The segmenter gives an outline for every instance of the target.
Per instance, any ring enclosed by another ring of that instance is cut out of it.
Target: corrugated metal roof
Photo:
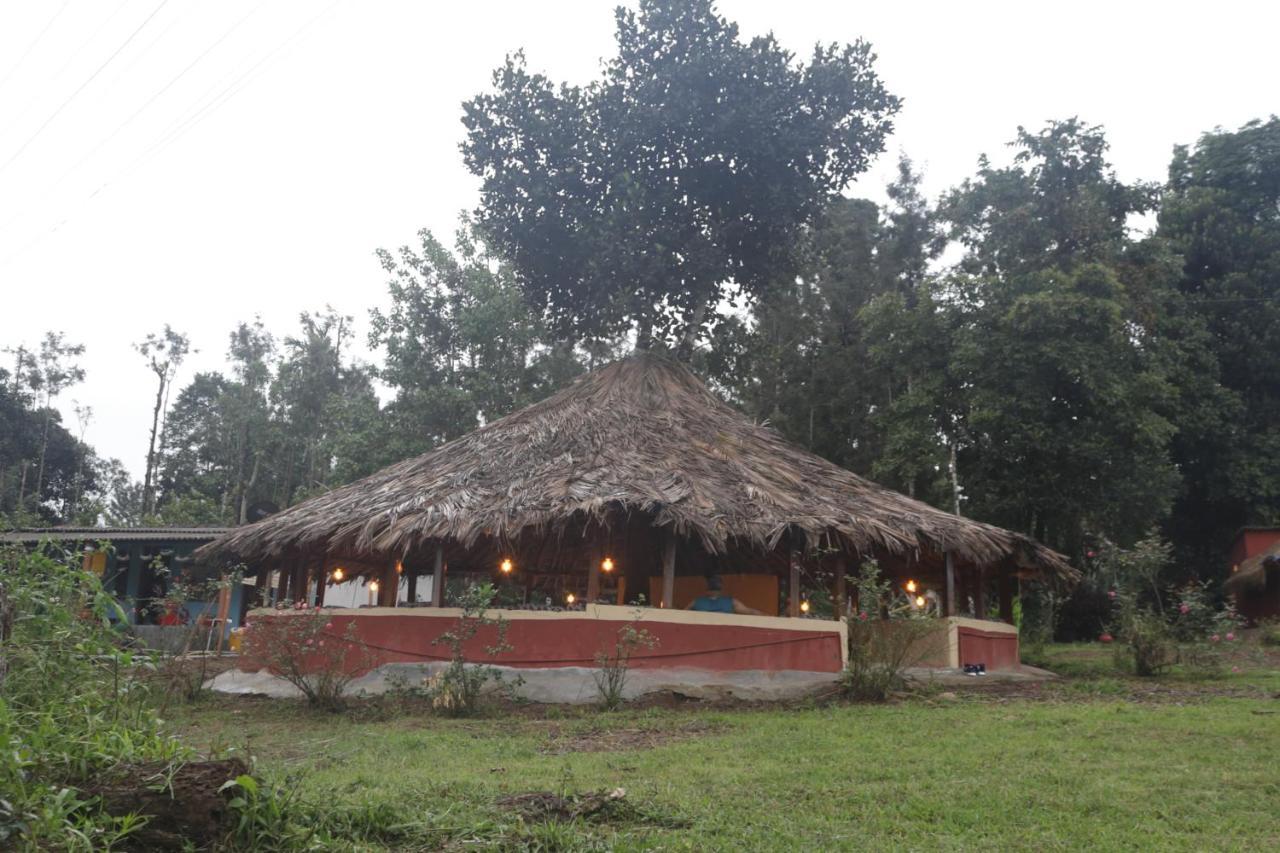
[[[147,527],[125,528],[89,527],[52,527],[48,528],[29,528],[0,532],[0,542],[31,544],[43,541],[95,541],[100,540],[123,541],[164,540],[209,541],[228,532],[233,528],[219,527]]]

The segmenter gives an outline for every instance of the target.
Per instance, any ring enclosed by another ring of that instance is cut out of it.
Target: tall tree
[[[388,449],[398,458],[424,451],[549,394],[582,369],[572,345],[552,339],[521,298],[508,266],[492,259],[465,229],[452,253],[427,231],[420,232],[419,248],[404,246],[395,254],[380,249],[378,256],[389,275],[390,308],[371,312],[370,346],[385,350],[385,361],[378,376],[397,392],[388,409]]]
[[[44,483],[48,450],[50,445],[50,429],[56,417],[54,403],[61,392],[84,380],[85,372],[74,360],[84,354],[84,345],[67,343],[63,333],[47,332],[41,343],[36,362],[37,390],[40,394],[43,413],[43,425],[34,495],[35,504],[39,505],[44,496]]]
[[[1183,560],[1208,566],[1218,564],[1231,536],[1244,524],[1280,524],[1280,350],[1275,343],[1280,323],[1280,117],[1251,122],[1235,131],[1216,130],[1201,137],[1193,147],[1176,147],[1159,220],[1159,233],[1184,260],[1179,271],[1180,307],[1201,330],[1207,367],[1218,386],[1218,396],[1200,395],[1209,405],[1184,407],[1174,451],[1177,463],[1186,475],[1186,488],[1177,503],[1170,533]]]
[[[977,515],[1028,532],[1070,554],[1080,555],[1091,532],[1131,542],[1164,515],[1177,485],[1177,472],[1169,458],[1174,394],[1167,358],[1148,297],[1151,280],[1136,274],[1127,220],[1152,209],[1156,196],[1152,186],[1119,182],[1105,159],[1106,141],[1102,131],[1071,118],[1034,133],[1019,128],[1013,165],[997,169],[983,159],[977,176],[950,194],[941,210],[967,251],[945,298],[961,315],[949,364],[965,394],[964,437],[958,458]]]
[[[567,339],[611,338],[634,330],[639,346],[674,343],[685,356],[715,319],[715,307],[731,292],[758,295],[795,272],[794,247],[828,202],[881,151],[900,101],[886,90],[874,70],[874,56],[868,43],[816,45],[807,63],[799,62],[770,35],[741,41],[737,26],[716,13],[711,0],[641,0],[638,10],[617,9],[616,52],[599,79],[583,87],[554,84],[543,75],[530,73],[519,53],[493,74],[494,89],[464,104],[467,138],[462,147],[467,165],[482,181],[482,199],[475,218],[484,236],[510,264],[529,303],[546,315],[557,335]]]
[[[156,488],[155,481],[163,448],[157,446],[157,441],[163,442],[162,417],[167,408],[169,390],[176,373],[189,351],[189,338],[184,334],[175,331],[166,323],[161,334],[149,333],[143,342],[135,344],[135,348],[147,362],[150,369],[157,379],[157,387],[144,476],[143,497],[143,512],[153,512],[155,508]]]

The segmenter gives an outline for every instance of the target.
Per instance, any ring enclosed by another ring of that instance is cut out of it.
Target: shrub
[[[427,682],[426,688],[435,708],[453,716],[463,716],[475,713],[485,684],[491,681],[503,684],[502,674],[496,667],[483,664],[467,664],[464,648],[485,627],[496,626],[496,638],[494,643],[483,650],[491,659],[512,648],[505,640],[508,623],[501,618],[493,619],[486,615],[496,595],[492,584],[470,585],[458,595],[458,604],[463,612],[453,627],[432,642],[447,645],[450,650],[450,661],[446,669]]]
[[[857,615],[846,620],[849,634],[849,657],[840,681],[842,692],[850,698],[867,701],[884,701],[893,691],[905,686],[905,671],[932,653],[940,639],[939,622],[895,597],[890,582],[881,578],[878,566],[873,560],[862,563],[855,585],[859,607]]]
[[[1103,565],[1103,577],[1113,585],[1107,593],[1114,606],[1112,630],[1123,643],[1116,650],[1118,665],[1131,665],[1134,674],[1146,677],[1160,675],[1178,663],[1205,672],[1219,670],[1228,654],[1243,623],[1232,605],[1215,605],[1208,583],[1193,582],[1164,590],[1160,583],[1171,557],[1171,547],[1155,533],[1128,549],[1112,549]]]
[[[593,675],[601,707],[606,710],[617,710],[622,704],[630,667],[630,660],[636,649],[642,647],[653,648],[659,641],[644,628],[637,627],[644,612],[638,609],[633,620],[619,629],[612,651],[602,650],[596,654],[595,659],[598,669]]]
[[[166,763],[189,756],[189,751],[165,734],[147,687],[137,676],[151,664],[149,656],[126,649],[111,620],[122,620],[123,613],[95,576],[81,569],[79,555],[50,549],[35,552],[14,548],[0,551],[0,669],[0,848],[23,846],[36,849],[103,849],[118,843],[144,824],[138,818],[105,815],[97,798],[78,790],[112,767],[121,764]]]
[[[1260,645],[1271,647],[1276,647],[1280,646],[1280,619],[1274,618],[1263,619],[1259,624],[1259,632],[1258,637]]]
[[[280,608],[276,614],[255,619],[247,625],[242,654],[257,661],[301,691],[311,705],[329,710],[339,710],[344,706],[347,685],[371,665],[372,657],[367,648],[358,638],[354,622],[349,622],[343,634],[336,633],[330,618],[323,610],[310,608],[302,601],[289,608]]]

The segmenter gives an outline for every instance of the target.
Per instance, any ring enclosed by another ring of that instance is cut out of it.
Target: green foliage
[[[1100,575],[1114,585],[1109,595],[1114,604],[1112,631],[1123,644],[1116,649],[1116,660],[1119,665],[1130,664],[1135,674],[1145,677],[1161,675],[1180,663],[1203,672],[1218,670],[1238,638],[1236,633],[1244,624],[1231,605],[1218,605],[1213,602],[1206,583],[1192,583],[1165,588],[1163,581],[1171,563],[1172,546],[1153,532],[1130,549],[1109,549]]]
[[[318,608],[313,609],[298,601],[292,608],[283,607],[273,614],[262,614],[247,622],[242,654],[262,665],[297,688],[313,706],[331,711],[338,711],[344,706],[347,686],[358,676],[369,669],[371,653],[358,638],[354,621],[349,621],[343,633],[337,632],[329,614]]]
[[[503,686],[503,674],[494,666],[467,661],[465,647],[486,627],[496,628],[495,642],[484,648],[484,653],[492,658],[512,648],[505,640],[508,623],[500,617],[492,618],[486,614],[495,596],[493,585],[488,583],[469,586],[460,596],[457,604],[463,611],[453,627],[432,642],[448,646],[450,653],[450,662],[446,668],[425,685],[434,707],[451,716],[468,716],[477,713],[484,686],[491,681]]]
[[[848,697],[863,701],[884,701],[893,692],[905,686],[905,671],[935,652],[945,637],[939,622],[925,616],[895,595],[891,582],[881,576],[878,566],[873,560],[861,564],[855,583],[859,614],[846,620],[849,634],[849,657],[840,679],[841,691]]]
[[[377,374],[397,392],[387,411],[389,447],[383,449],[389,462],[420,453],[552,393],[582,369],[572,348],[552,339],[524,304],[508,267],[490,256],[466,230],[460,233],[453,253],[426,231],[419,232],[420,247],[402,246],[396,254],[381,249],[378,253],[383,269],[392,276],[389,282],[390,308],[371,312],[370,345],[386,350],[385,364]]]
[[[1273,116],[1265,121],[1252,121],[1234,131],[1218,129],[1203,135],[1194,146],[1176,148],[1160,213],[1159,234],[1179,257],[1180,308],[1203,337],[1202,373],[1211,380],[1187,406],[1175,450],[1177,462],[1185,472],[1186,490],[1177,503],[1171,529],[1178,538],[1180,556],[1189,563],[1218,560],[1234,532],[1246,524],[1276,524],[1280,519],[1280,444],[1274,427],[1280,420],[1280,351],[1274,343],[1280,312],[1276,283],[1280,274],[1280,118]]]
[[[559,335],[610,339],[635,327],[642,348],[656,342],[681,343],[684,352],[712,321],[710,314],[732,284],[753,296],[775,276],[792,273],[797,236],[881,149],[900,102],[878,80],[869,44],[816,45],[808,63],[797,62],[770,34],[743,42],[736,25],[715,13],[711,0],[644,0],[636,11],[618,8],[615,55],[605,63],[601,77],[584,87],[561,85],[528,70],[522,54],[511,56],[493,75],[493,90],[464,103],[467,138],[462,149],[468,166],[483,181],[476,223],[499,254],[510,260],[529,304],[547,316]]]
[[[600,707],[608,711],[618,710],[623,703],[632,654],[639,648],[653,648],[660,641],[643,627],[638,627],[643,615],[643,609],[638,609],[632,621],[618,630],[612,650],[601,650],[595,655],[596,671],[592,674],[597,690]]]
[[[118,607],[94,576],[81,570],[75,553],[0,549],[0,623],[6,623],[6,607],[12,622],[0,631],[0,792],[0,844],[21,844],[32,848],[105,849],[141,825],[136,819],[102,815],[96,802],[76,790],[108,769],[121,763],[168,762],[187,756],[190,752],[165,733],[147,688],[139,677],[150,661],[123,647],[110,621],[121,616]]]

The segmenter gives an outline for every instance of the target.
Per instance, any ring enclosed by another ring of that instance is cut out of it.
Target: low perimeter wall
[[[650,648],[636,648],[630,662],[633,670],[676,668],[716,672],[840,672],[847,656],[847,630],[844,622],[626,607],[593,604],[580,611],[559,612],[492,610],[487,615],[507,621],[506,644],[511,648],[492,657],[484,652],[497,641],[497,627],[486,626],[463,648],[468,660],[515,668],[594,667],[597,653],[612,651],[622,628],[630,623],[647,631],[657,642]],[[456,608],[365,608],[323,610],[330,626],[325,632],[326,642],[342,642],[349,630],[367,651],[354,674],[363,674],[386,664],[407,663],[423,664],[449,660],[449,648],[434,641],[455,625],[463,611]],[[307,612],[260,610],[250,613],[246,630],[251,637],[257,621],[305,617]],[[238,669],[254,673],[262,664],[247,653]]]
[[[948,617],[938,620],[945,629],[945,640],[932,641],[919,665],[940,668],[958,668],[967,664],[983,664],[992,671],[1016,668],[1020,663],[1018,639],[1018,628],[1006,623],[960,617]]]

